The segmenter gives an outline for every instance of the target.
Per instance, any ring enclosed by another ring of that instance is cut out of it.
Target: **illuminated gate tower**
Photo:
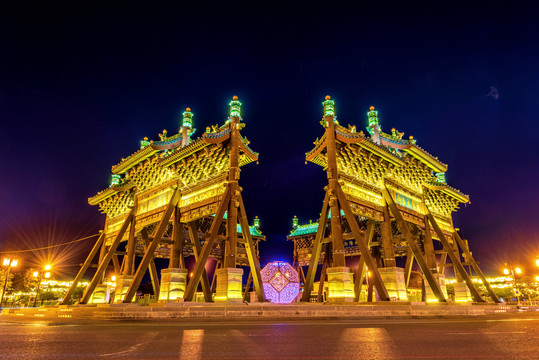
[[[469,293],[475,302],[483,301],[461,262],[460,252],[463,252],[465,264],[472,266],[495,302],[499,301],[486,281],[470,252],[466,242],[462,240],[453,226],[452,215],[460,203],[469,203],[469,197],[446,184],[445,177],[447,166],[418,146],[412,136],[407,140],[402,138],[403,134],[393,129],[390,134],[382,132],[377,113],[372,106],[368,114],[368,135],[357,131],[355,126],[344,127],[340,125],[335,114],[334,102],[328,95],[323,103],[324,115],[321,122],[326,131],[321,139],[315,140],[315,148],[306,154],[306,160],[322,166],[326,170],[328,183],[319,223],[301,225],[294,218],[294,227],[288,239],[294,241],[294,262],[299,266],[308,264],[309,268],[304,281],[303,301],[309,301],[317,267],[322,262],[322,282],[327,274],[329,292],[328,297],[330,301],[358,301],[365,268],[370,272],[373,284],[381,300],[407,301],[406,289],[413,261],[417,262],[425,279],[428,301],[445,301],[447,297],[444,276],[447,255],[451,260],[457,280],[455,291],[457,301],[468,301]],[[355,281],[352,269],[346,266],[346,255],[360,255]],[[443,248],[439,264],[437,260],[433,240],[440,241]],[[405,269],[397,267],[395,258],[399,256],[407,256]]]
[[[146,271],[149,270],[154,290],[160,301],[173,301],[179,297],[192,302],[200,282],[206,302],[212,301],[212,290],[204,267],[210,256],[219,260],[213,284],[216,288],[215,301],[233,302],[242,300],[242,269],[236,265],[248,265],[258,300],[265,301],[258,257],[258,242],[265,239],[260,232],[258,218],[253,226],[249,226],[239,185],[240,167],[257,160],[259,155],[249,148],[249,141],[239,134],[244,125],[241,115],[241,104],[235,96],[229,105],[229,116],[224,125],[208,127],[201,137],[191,141],[193,115],[188,107],[183,114],[181,128],[178,134],[169,137],[164,129],[159,141],[142,140],[139,150],[112,167],[112,185],[88,200],[91,205],[97,205],[106,216],[105,228],[78,274],[62,304],[67,304],[75,288],[95,256],[99,253],[98,269],[81,299],[82,304],[88,303],[97,287],[102,292],[104,274],[111,261],[118,272],[115,301],[127,303],[132,301]],[[169,267],[162,270],[160,285],[154,261],[155,257],[169,258]],[[188,283],[184,257],[194,255],[196,262]],[[135,256],[142,256],[139,265],[135,267]],[[125,251],[118,249],[121,243],[125,244]]]

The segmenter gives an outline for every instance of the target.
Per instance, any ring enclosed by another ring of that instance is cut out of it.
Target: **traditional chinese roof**
[[[369,116],[374,113],[375,117],[369,120],[368,130],[370,134],[366,134],[362,131],[356,133],[356,127],[351,125],[347,128],[338,124],[335,119],[335,137],[338,142],[338,162],[339,172],[348,176],[356,181],[365,183],[377,187],[383,186],[383,179],[387,177],[407,187],[412,191],[422,193],[422,187],[424,186],[431,190],[437,190],[461,203],[469,203],[469,197],[457,190],[438,180],[432,173],[446,173],[447,165],[443,163],[437,158],[416,144],[416,140],[411,136],[407,139],[402,138],[403,134],[393,128],[390,134],[382,132],[378,122],[378,114],[372,106]],[[327,166],[326,153],[327,138],[325,134],[314,142],[315,147],[306,154],[306,160],[317,164],[325,168]],[[327,128],[326,120],[322,120],[321,124]]]
[[[222,144],[230,138],[230,128],[227,123],[220,127],[213,126],[213,131],[209,129],[201,136],[182,147],[182,138],[181,133],[170,137],[162,136],[162,141],[148,141],[138,150],[112,167],[112,174],[117,175],[129,172],[139,165],[154,168],[149,172],[162,182],[172,178],[175,170],[180,172],[180,178],[185,177],[186,168],[176,169],[174,165],[180,162],[185,165],[186,160],[190,164],[206,155],[219,156],[219,159],[214,159],[222,167],[226,165],[227,158],[226,151],[215,152],[216,145],[222,148]],[[101,191],[88,199],[91,205],[96,205],[109,198],[119,193],[140,185],[140,179],[136,178],[127,181],[124,176],[122,185],[114,185]],[[255,152],[248,146],[249,142],[245,137],[240,136],[240,154],[239,165],[242,166],[258,160],[259,154]],[[149,179],[143,183],[152,183]],[[179,183],[184,183],[182,178]],[[200,167],[195,171],[201,171]]]
[[[294,227],[288,236],[290,239],[290,237],[301,236],[312,234],[316,234],[319,224],[318,222],[313,223],[313,222],[308,223],[310,224],[300,225],[294,226]]]

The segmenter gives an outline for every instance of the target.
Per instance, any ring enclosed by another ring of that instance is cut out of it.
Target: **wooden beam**
[[[439,301],[444,302],[446,301],[441,289],[439,282],[434,277],[414,239],[402,215],[398,209],[393,199],[388,190],[384,186],[383,191],[383,195],[390,209],[397,221],[397,224],[400,230],[405,236],[405,238],[408,243],[409,248],[412,252],[414,257],[421,269],[429,284],[434,295]]]
[[[83,263],[72,284],[69,288],[60,305],[68,305],[71,298],[77,286],[82,279],[89,266],[99,251],[104,241],[105,237],[105,234],[102,230],[97,240],[84,263]]]
[[[252,281],[252,273],[253,272],[249,271],[247,282],[245,288],[245,290],[243,298],[243,302],[247,302],[248,300],[249,294],[250,284]]]
[[[461,275],[466,283],[473,297],[476,302],[484,302],[479,293],[475,287],[471,279],[465,270],[461,262],[460,261],[459,256],[454,253],[450,245],[438,224],[431,213],[427,209],[427,217],[430,222],[431,223],[443,246],[447,251],[450,258],[453,264],[457,270]]]
[[[153,259],[154,253],[161,239],[169,224],[169,221],[180,199],[180,191],[177,187],[173,193],[170,201],[156,229],[152,239],[142,259],[126,294],[123,301],[125,303],[130,303],[134,297],[148,267]]]
[[[188,228],[189,235],[193,244],[193,252],[195,259],[195,263],[199,261],[201,249],[200,241],[198,237],[198,233],[195,221],[192,221],[187,224]],[[205,263],[201,278],[201,284],[205,299],[205,302],[212,302],[212,293],[209,282],[206,269],[205,270]],[[197,286],[198,289],[198,283]]]
[[[315,276],[318,265],[321,249],[322,243],[322,239],[324,235],[327,222],[329,196],[326,190],[325,198],[323,203],[321,215],[316,235],[313,243],[310,262],[309,265],[306,280],[304,284],[304,290],[301,301],[304,302],[309,302]]]
[[[408,288],[410,279],[411,271],[413,264],[413,260],[414,260],[413,256],[413,252],[409,249],[407,254],[405,266],[404,273],[406,288]]]
[[[118,255],[115,253],[112,257],[112,259],[114,270],[117,275],[121,274],[121,267],[119,262]]]
[[[319,286],[317,296],[317,302],[322,302],[322,295],[324,290],[324,286],[326,278],[326,271],[329,259],[329,250],[328,245],[325,245],[326,249],[325,250],[325,254],[321,271],[321,274],[319,282]]]
[[[214,243],[225,212],[230,201],[230,188],[227,186],[220,205],[211,224],[209,237],[206,240],[201,250],[200,256],[195,266],[194,273],[189,282],[184,296],[184,300],[191,301],[193,299],[202,275],[205,269],[205,265],[209,256]]]
[[[354,214],[353,213],[342,189],[339,184],[336,189],[341,208],[344,212],[347,220],[352,232],[355,236],[362,258],[364,258],[366,266],[371,272],[374,282],[374,286],[376,287],[379,296],[382,301],[389,301],[389,296],[380,274],[368,247],[362,236]]]
[[[126,265],[124,269],[124,275],[133,275],[135,271],[136,242],[135,234],[136,222],[136,217],[135,215],[137,211],[138,205],[138,198],[139,197],[135,196],[134,201],[134,215],[132,219],[126,248],[127,252],[126,259]]]
[[[254,286],[259,302],[266,302],[266,297],[264,291],[261,275],[261,270],[258,255],[257,256],[255,245],[252,239],[248,223],[244,205],[243,200],[241,192],[238,197],[239,203],[238,220],[239,220],[243,238],[246,240],[245,245],[246,252],[248,259],[250,268],[250,272],[252,276]]]
[[[438,267],[438,272],[443,275],[445,274],[445,267],[449,265],[446,265],[447,259],[447,251],[445,251],[441,254],[440,261]]]
[[[365,267],[365,261],[363,257],[360,257],[358,264],[357,272],[355,281],[354,286],[355,302],[359,302],[361,290],[362,288],[363,278]],[[375,225],[375,220],[369,219],[367,223],[366,236],[366,242],[369,249],[374,235]]]
[[[134,215],[134,209],[133,207],[124,221],[118,233],[112,243],[110,247],[108,252],[104,255],[101,262],[98,267],[98,268],[86,290],[80,302],[82,304],[87,304],[98,282],[102,281],[102,277],[110,262],[124,234],[131,223],[132,218]],[[103,240],[103,244],[102,249],[105,245],[105,242]]]
[[[151,281],[154,293],[155,296],[158,301],[159,298],[160,290],[160,286],[158,274],[155,263],[155,259],[153,258],[152,258],[149,265],[149,269]]]
[[[456,230],[454,233],[454,238],[459,247],[463,250],[466,256],[467,262],[469,262],[473,268],[476,273],[480,278],[488,292],[492,300],[496,303],[500,303],[500,301],[488,282],[483,273],[472,256],[467,246],[465,246],[464,242],[459,235]]]

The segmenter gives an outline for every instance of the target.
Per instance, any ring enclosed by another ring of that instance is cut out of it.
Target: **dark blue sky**
[[[205,13],[181,7],[91,4],[77,8],[27,4],[22,8],[3,8],[0,12],[0,112],[2,143],[0,150],[0,249],[14,249],[67,241],[97,232],[104,220],[86,199],[108,185],[111,166],[137,149],[141,137],[156,138],[163,128],[173,133],[179,126],[178,116],[186,106],[192,107],[197,135],[208,125],[224,122],[230,96],[237,94],[244,105],[245,131],[253,149],[260,152],[260,164],[243,167],[241,183],[249,217],[259,216],[268,241],[262,248],[262,265],[271,260],[291,260],[291,246],[283,244],[294,214],[303,222],[317,218],[323,197],[324,171],[313,164],[304,165],[304,154],[324,131],[320,124],[322,98],[328,93],[335,99],[339,122],[364,128],[369,105],[378,108],[382,126],[388,132],[393,126],[418,140],[418,144],[448,164],[447,182],[470,195],[471,204],[461,209],[454,220],[487,273],[497,273],[506,260],[530,267],[539,251],[538,192],[539,165],[539,51],[536,9],[523,7],[497,8],[493,3],[477,6],[418,7],[368,6],[357,8],[327,3],[325,7],[289,8],[285,5],[255,9],[215,9]],[[64,264],[76,267],[90,245],[65,258]],[[487,96],[492,86],[496,88],[500,97]]]

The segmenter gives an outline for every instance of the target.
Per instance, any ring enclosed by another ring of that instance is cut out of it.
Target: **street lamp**
[[[514,267],[505,263],[505,268],[503,269],[504,275],[511,275],[513,282],[514,289],[516,293],[517,297],[517,306],[520,306],[520,292],[517,287],[516,276],[522,274],[522,271],[520,267]]]
[[[18,259],[10,258],[4,258],[3,261],[3,266],[7,268],[2,294],[0,298],[0,307],[2,306],[3,302],[4,295],[6,291],[7,285],[9,279],[10,271],[12,267],[16,267],[18,264]]]
[[[46,279],[50,278],[51,273],[48,271],[52,268],[50,264],[46,264],[48,265],[45,265],[43,270],[39,271],[35,271],[33,272],[33,276],[34,278],[38,278],[38,283],[36,293],[36,295],[34,299],[33,307],[36,307],[37,298],[38,298],[40,290],[40,287],[43,277],[48,278]]]

